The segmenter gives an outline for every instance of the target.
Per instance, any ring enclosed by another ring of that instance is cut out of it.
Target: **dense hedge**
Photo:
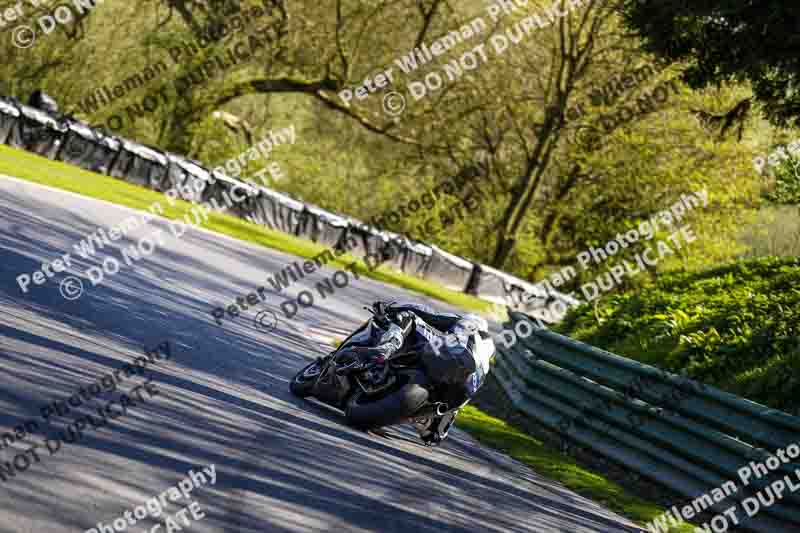
[[[675,272],[661,276],[658,281],[646,289],[607,297],[597,306],[585,305],[570,313],[557,329],[563,333],[615,353],[676,372],[684,372],[690,377],[769,406],[800,414],[800,258],[768,258],[740,262],[701,272]]]

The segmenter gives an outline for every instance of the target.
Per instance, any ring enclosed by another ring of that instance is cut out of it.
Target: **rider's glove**
[[[390,317],[388,311],[388,305],[384,302],[378,302],[374,303],[372,307],[373,317],[373,321],[380,327],[384,329],[388,328],[390,324]]]

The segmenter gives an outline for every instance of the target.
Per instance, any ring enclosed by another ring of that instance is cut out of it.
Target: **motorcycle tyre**
[[[364,397],[364,392],[360,389],[356,391],[347,399],[345,411],[346,419],[350,425],[360,429],[371,429],[396,424],[410,417],[416,412],[427,402],[429,394],[428,390],[422,386],[427,380],[423,372],[418,371],[409,375],[407,382],[394,392],[377,400],[365,403],[358,402]]]
[[[303,368],[294,376],[290,383],[290,392],[296,396],[301,398],[305,398],[311,395],[314,384],[316,380],[317,374],[311,379],[303,379],[305,372],[314,365],[322,364],[321,360],[316,360]]]

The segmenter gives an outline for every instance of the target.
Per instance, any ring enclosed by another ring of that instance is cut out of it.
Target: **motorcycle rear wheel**
[[[393,392],[376,398],[370,398],[360,389],[356,390],[348,399],[346,403],[345,414],[349,424],[360,429],[369,429],[396,424],[411,416],[428,401],[429,391],[422,386],[427,381],[423,372],[418,371],[413,374],[404,374],[403,384]]]

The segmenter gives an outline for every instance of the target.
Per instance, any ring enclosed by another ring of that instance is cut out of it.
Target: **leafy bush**
[[[779,164],[775,167],[772,173],[775,179],[775,185],[774,189],[765,194],[766,198],[771,201],[780,204],[800,204],[800,160],[792,156],[789,156],[785,159],[781,160]]]
[[[747,260],[701,272],[675,272],[664,275],[655,283],[639,291],[612,296],[596,307],[585,305],[571,312],[557,329],[562,333],[618,354],[678,373],[683,372],[692,378],[769,406],[800,414],[800,258],[766,258]]]

